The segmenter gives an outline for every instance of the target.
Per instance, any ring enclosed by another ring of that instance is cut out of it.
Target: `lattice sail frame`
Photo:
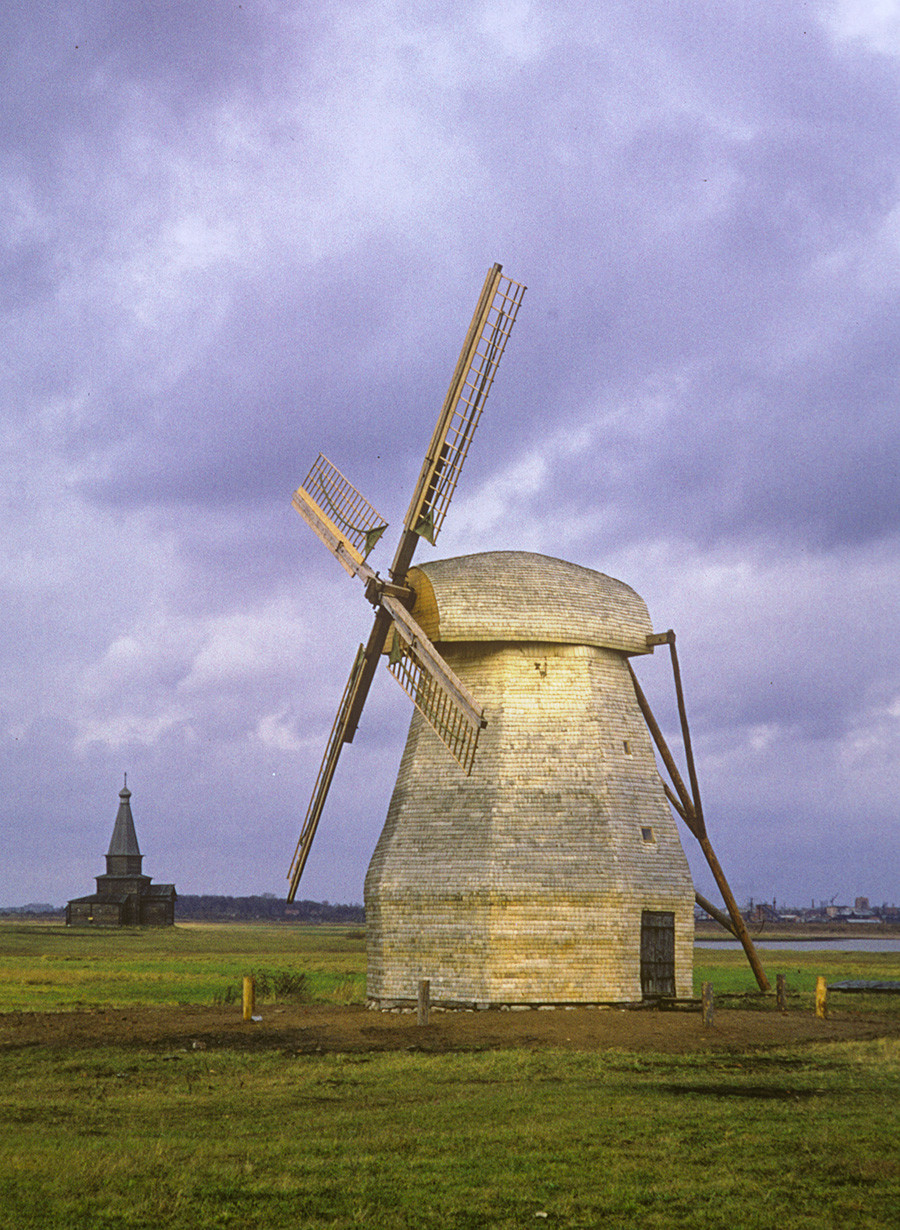
[[[488,275],[428,450],[419,480],[404,523],[407,528],[434,544],[441,528],[461,470],[476,430],[483,406],[497,370],[526,288],[501,274],[501,266],[495,265]]]
[[[409,611],[395,599],[385,593],[381,602],[393,621],[393,635],[388,645],[388,669],[426,719],[466,773],[470,774],[480,731],[486,724],[483,708],[445,660]]]
[[[395,625],[393,642],[388,662],[388,669],[447,748],[467,776],[471,773],[483,722],[478,721],[459,707],[447,691],[433,676],[417,654],[414,646],[406,644]]]
[[[342,556],[342,552],[348,553],[356,564],[362,563],[386,530],[387,522],[355,487],[321,452],[303,482],[294,494],[293,505],[352,575],[355,571]]]

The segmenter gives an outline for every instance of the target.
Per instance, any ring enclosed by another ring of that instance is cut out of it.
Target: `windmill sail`
[[[403,605],[413,597],[405,578],[421,536],[434,543],[445,516],[507,340],[526,288],[503,277],[498,263],[488,273],[415,489],[387,583],[366,562],[367,556],[386,528],[385,521],[344,476],[321,454],[293,497],[293,506],[350,575],[361,579],[376,616],[367,644],[360,647],[335,720],[288,877],[290,881],[289,901],[294,899],[343,744],[353,740],[380,656],[394,633],[389,669],[467,773],[471,772],[484,712]]]
[[[294,494],[292,502],[296,510],[352,576],[357,575],[365,559],[386,529],[387,524],[377,511],[327,458],[320,454],[304,481]]]
[[[392,653],[388,668],[429,722],[466,772],[470,772],[481,728],[484,724],[483,711],[438,652],[418,624],[399,602],[387,595],[382,595],[369,646],[360,645],[335,719],[288,875],[290,883],[288,901],[294,900],[343,746],[350,728],[354,711],[360,707],[371,680],[371,672],[366,669],[384,642],[384,626],[392,620],[400,648],[397,654]],[[364,563],[359,571],[373,575]]]
[[[291,884],[287,898],[289,902],[293,901],[302,875],[343,744],[344,729],[351,702],[357,687],[364,656],[364,647],[360,645],[334,722],[306,816],[287,877]]]
[[[388,669],[426,719],[467,774],[471,772],[480,731],[485,724],[483,709],[441,656],[419,625],[405,609],[393,599],[383,597],[383,605],[389,610],[394,622],[394,639],[390,650]]]
[[[427,453],[414,495],[405,519],[406,528],[434,544],[442,525],[495,374],[526,288],[501,275],[501,265],[495,265],[488,274]]]

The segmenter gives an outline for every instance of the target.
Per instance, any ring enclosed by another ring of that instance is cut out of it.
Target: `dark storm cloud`
[[[215,506],[289,496],[311,464],[319,447],[375,460],[391,436],[403,431],[407,406],[423,406],[425,417],[444,393],[426,384],[426,359],[411,338],[409,352],[394,354],[407,305],[390,304],[402,294],[396,271],[388,293],[378,275],[377,242],[370,245],[364,279],[351,258],[324,262],[304,271],[276,269],[232,290],[231,302],[217,332],[215,353],[199,372],[192,367],[158,395],[123,404],[129,390],[111,386],[91,436],[82,431],[71,442],[76,454],[93,455],[97,434],[109,459],[80,485],[88,498],[119,503],[186,503]],[[392,265],[389,249],[379,265],[385,275]]]
[[[232,98],[235,90],[252,89],[262,94],[283,84],[278,72],[284,25],[277,5],[211,0],[198,7],[173,0],[138,0],[126,6],[109,3],[64,3],[52,9],[14,2],[7,15],[8,70],[23,88],[10,94],[5,112],[7,132],[32,149],[35,142],[61,143],[67,133],[82,131],[85,120],[95,123],[116,118],[103,107],[104,100],[136,83],[157,104],[177,114],[190,115],[217,101]],[[281,12],[293,31],[305,30],[310,40],[317,23],[315,12],[284,5]]]
[[[129,766],[142,841],[165,844],[182,891],[278,889],[355,647],[368,631],[370,608],[290,509],[290,495],[321,448],[395,526],[401,520],[485,270],[495,259],[530,287],[440,545],[441,555],[501,547],[542,550],[620,575],[644,594],[659,626],[677,626],[711,814],[723,818],[718,848],[742,892],[763,892],[742,852],[749,830],[770,853],[764,881],[800,887],[796,859],[844,821],[857,883],[869,874],[865,827],[885,829],[896,811],[887,784],[900,747],[897,575],[897,313],[900,290],[896,59],[888,28],[847,5],[645,4],[330,4],[313,9],[285,3],[92,5],[13,9],[0,172],[4,196],[0,290],[9,342],[1,370],[5,548],[0,588],[8,618],[0,696],[0,746],[11,781],[1,821],[19,855],[6,897],[46,897],[24,848],[34,782],[60,816],[63,859],[81,850],[76,814],[103,808]],[[311,897],[357,897],[398,759],[407,711],[385,681],[341,770],[306,890]],[[215,821],[200,865],[186,823],[200,797]],[[656,659],[641,664],[669,726],[674,716]],[[900,852],[888,843],[876,874],[883,886],[895,881]],[[243,862],[249,815],[260,843],[251,867]],[[85,891],[58,868],[56,897]],[[395,528],[372,562],[385,568]]]

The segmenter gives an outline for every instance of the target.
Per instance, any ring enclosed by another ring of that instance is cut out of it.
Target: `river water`
[[[883,952],[900,953],[900,937],[888,938],[849,937],[817,940],[767,939],[764,935],[752,936],[754,947],[758,949],[779,951],[792,950],[796,951]],[[741,949],[742,945],[736,940],[727,940],[717,941],[702,937],[695,940],[694,949]]]

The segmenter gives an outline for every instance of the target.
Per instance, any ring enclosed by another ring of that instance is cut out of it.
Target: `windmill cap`
[[[550,557],[529,552],[497,551],[433,561],[411,568],[406,579],[417,593],[412,615],[434,642],[518,641],[594,645],[633,654],[650,652],[646,641],[653,629],[644,600],[629,586],[602,573]]]

